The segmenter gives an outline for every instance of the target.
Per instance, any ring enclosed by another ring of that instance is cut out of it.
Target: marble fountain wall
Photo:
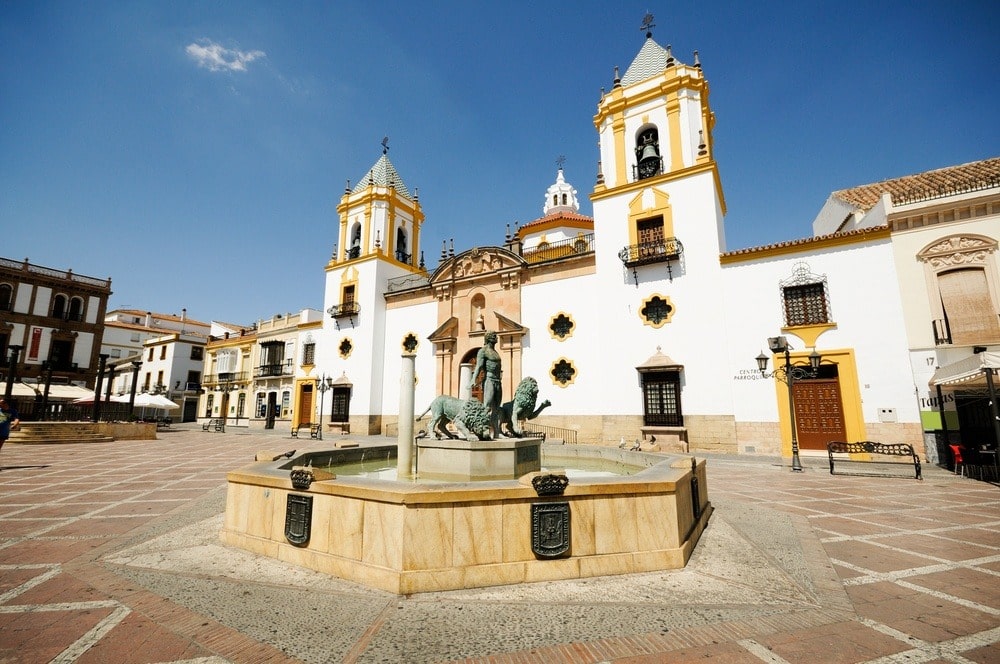
[[[645,468],[632,476],[571,479],[562,496],[539,496],[528,481],[508,480],[422,484],[346,476],[314,481],[305,491],[293,488],[289,470],[304,460],[260,461],[229,473],[225,520],[221,540],[227,544],[389,592],[403,594],[623,574],[681,568],[686,564],[711,514],[704,461],[687,456],[653,454],[590,446],[544,445],[543,452],[547,468],[571,467],[574,458],[605,458]],[[551,505],[567,503],[569,516],[568,550],[556,557],[540,557],[533,546],[533,505]],[[289,495],[312,497],[307,542],[293,545],[285,534]]]

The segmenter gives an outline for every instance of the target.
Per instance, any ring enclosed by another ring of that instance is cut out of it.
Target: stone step
[[[114,437],[97,434],[84,434],[86,435],[61,437],[49,437],[35,436],[15,439],[13,436],[6,442],[11,443],[31,445],[40,444],[56,444],[79,443],[101,443],[114,442]]]

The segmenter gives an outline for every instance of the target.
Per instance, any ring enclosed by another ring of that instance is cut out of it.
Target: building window
[[[196,361],[202,361],[204,349],[200,346],[191,346],[190,359]]]
[[[164,344],[164,346],[161,346],[160,353],[160,360],[165,360],[167,356],[167,348]]]
[[[154,350],[151,346],[148,350],[148,356],[147,361],[153,361]]]
[[[290,405],[291,393],[288,391],[283,391],[281,398],[281,406],[282,418],[288,418],[290,414]]]
[[[574,382],[577,374],[577,370],[573,365],[572,361],[565,358],[561,358],[554,363],[550,369],[550,376],[552,377],[553,383],[561,387],[566,387]]]
[[[161,389],[164,385],[164,373],[162,370],[157,372],[157,383],[156,387]]]
[[[1000,339],[1000,323],[991,298],[985,270],[978,268],[970,268],[942,272],[937,275],[937,282],[943,311],[945,336],[953,344],[991,343]]]
[[[785,324],[788,327],[832,323],[830,310],[826,276],[812,274],[807,263],[801,262],[794,265],[792,275],[778,284],[781,290]]]
[[[72,297],[69,304],[68,320],[77,321],[83,321],[83,299],[78,297]]]
[[[303,353],[302,364],[307,365],[315,365],[315,343],[305,343],[303,346]]]
[[[146,372],[144,380],[143,389],[144,392],[149,392],[151,383],[151,372]]]
[[[402,342],[402,347],[405,352],[410,354],[414,353],[418,346],[418,338],[412,333],[408,333]]]
[[[666,371],[662,372],[647,372],[641,374],[642,382],[644,414],[643,422],[645,426],[665,426],[678,427],[683,426],[683,419],[681,405],[680,374],[675,371]]]
[[[826,298],[825,287],[823,283],[813,283],[794,286],[783,287],[783,295],[785,314],[785,325],[790,326],[795,326],[828,323],[829,319],[826,304]]]
[[[139,342],[140,340],[140,334],[137,332],[131,333],[130,340],[132,342]]]
[[[561,312],[552,318],[548,327],[552,337],[562,341],[572,336],[572,334],[575,324],[571,318],[565,314]]]
[[[656,294],[654,294],[644,301],[640,308],[639,313],[645,324],[658,328],[669,322],[674,312],[674,309],[669,298]]]
[[[353,344],[349,338],[344,338],[341,342],[338,347],[339,353],[341,358],[345,359],[349,357],[353,349]]]
[[[243,417],[245,412],[246,398],[246,393],[241,391],[238,395],[236,416],[239,418]]]
[[[0,310],[5,311],[13,311],[13,288],[10,284],[0,284]]]
[[[213,409],[214,401],[214,394],[208,394],[206,400],[206,406],[205,417],[211,417]]]
[[[65,317],[67,300],[66,296],[60,294],[55,296],[53,303],[51,317],[61,319]]]

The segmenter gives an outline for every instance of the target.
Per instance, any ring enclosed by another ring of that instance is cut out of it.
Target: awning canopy
[[[928,383],[932,386],[951,386],[986,387],[986,371],[996,372],[1000,367],[1000,352],[982,352],[971,356],[937,369]]]

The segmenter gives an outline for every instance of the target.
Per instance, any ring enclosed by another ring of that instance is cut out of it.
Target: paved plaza
[[[1000,662],[1000,488],[995,484],[958,477],[938,467],[924,467],[924,479],[830,476],[823,459],[806,459],[804,473],[793,473],[777,459],[712,456],[708,459],[709,496],[714,508],[709,526],[686,569],[636,575],[402,596],[376,591],[220,545],[226,472],[251,462],[257,450],[319,449],[317,441],[293,439],[286,433],[204,432],[198,426],[159,433],[159,440],[57,445],[7,444],[0,453],[0,664],[48,662],[114,663],[193,662],[494,662],[498,663],[807,662]]]

